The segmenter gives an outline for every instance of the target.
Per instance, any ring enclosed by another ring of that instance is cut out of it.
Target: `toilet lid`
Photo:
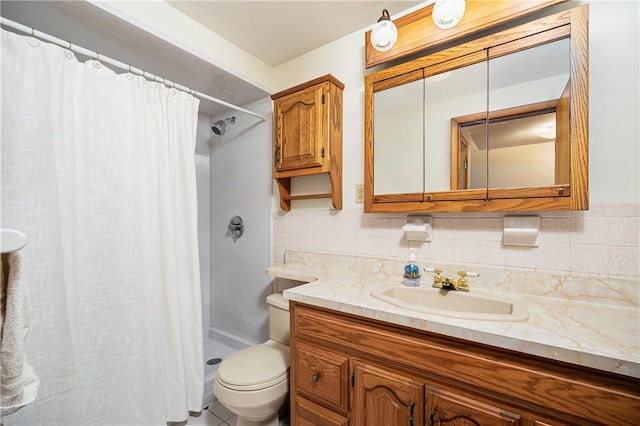
[[[217,378],[224,386],[234,389],[245,390],[257,390],[272,386],[288,378],[289,370],[289,362],[290,358],[289,347],[273,341],[269,341],[263,344],[246,348],[234,353],[223,360],[218,369]]]

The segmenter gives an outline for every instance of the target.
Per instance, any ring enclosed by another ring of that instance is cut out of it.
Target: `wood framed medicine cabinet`
[[[588,5],[583,5],[461,44],[365,76],[365,212],[463,212],[506,211],[588,210]]]

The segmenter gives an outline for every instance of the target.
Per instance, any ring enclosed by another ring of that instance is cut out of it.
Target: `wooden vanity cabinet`
[[[291,425],[329,425],[371,426],[474,425],[490,426],[520,425],[638,425],[640,418],[640,380],[596,371],[581,367],[417,330],[291,301]]]
[[[301,342],[295,347],[297,373],[295,377],[297,390],[302,394],[306,394],[310,399],[314,399],[333,410],[345,415],[348,409],[348,356]]]
[[[332,198],[333,208],[342,209],[342,92],[345,85],[331,75],[324,76],[275,94],[271,96],[274,103],[273,175],[279,187],[282,210],[290,210],[291,200],[317,198]],[[320,173],[328,174],[331,187],[331,193],[295,195],[291,195],[291,178]]]
[[[455,426],[462,424],[479,424],[485,426],[504,426],[525,424],[527,422],[521,422],[522,418],[519,414],[514,413],[508,410],[484,403],[474,399],[466,397],[453,390],[448,390],[426,386],[427,390],[427,425]],[[533,424],[539,424],[537,421]]]
[[[353,397],[353,420],[356,425],[443,425],[479,424],[485,426],[496,426],[519,425],[521,416],[461,395],[457,392],[430,386],[410,375],[399,374],[395,370],[371,365],[362,361],[356,361],[352,364],[354,377]]]
[[[353,424],[360,425],[424,425],[423,415],[424,411],[424,385],[419,381],[407,375],[401,374],[395,371],[370,364],[365,361],[356,360],[352,362],[353,386]]]

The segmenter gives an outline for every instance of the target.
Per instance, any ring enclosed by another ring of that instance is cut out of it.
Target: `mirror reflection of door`
[[[570,91],[568,82],[556,107],[556,118],[555,161],[556,172],[555,175],[555,183],[560,185],[563,184],[568,185],[570,181],[570,142],[569,125],[570,121],[569,108],[569,101]]]
[[[458,188],[455,189],[469,189],[469,176],[468,172],[470,167],[469,160],[469,144],[464,135],[460,135],[460,141],[458,145],[459,150],[458,155]]]
[[[495,58],[489,59],[489,125],[487,129],[487,113],[482,111],[452,118],[451,144],[459,156],[468,155],[467,162],[459,158],[451,172],[451,189],[506,188],[538,187],[569,184],[569,110],[568,106],[569,90],[569,39],[563,39]],[[461,170],[466,164],[467,170]]]
[[[486,129],[486,119],[477,119],[485,113],[453,118],[459,127],[459,140],[453,142],[458,147],[460,154],[458,170],[458,189],[482,188],[485,183],[484,168],[480,168],[480,173],[474,168],[475,173],[468,170],[479,163],[484,163],[490,154],[491,156],[493,175],[488,177],[493,187],[530,187],[554,185],[559,167],[556,167],[556,110],[557,100],[492,112],[489,115],[490,126]],[[465,184],[463,177],[469,175],[469,181]],[[462,159],[462,155],[468,155],[467,163]],[[487,141],[489,135],[491,154]]]
[[[488,147],[488,188],[535,187],[568,184],[569,153],[568,138],[568,114],[560,107],[560,114],[556,115],[557,109],[567,91],[570,73],[570,39],[562,39],[505,55],[501,54],[504,49],[513,49],[508,46],[489,49],[489,111],[514,111],[513,114],[498,115],[490,118]],[[546,102],[554,105],[548,112],[543,107]],[[563,133],[559,138],[558,129]]]

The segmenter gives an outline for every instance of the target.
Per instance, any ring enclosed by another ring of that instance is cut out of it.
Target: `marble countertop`
[[[562,277],[519,272],[499,271],[482,271],[479,278],[469,278],[470,294],[474,292],[516,298],[526,303],[529,311],[528,321],[511,322],[467,320],[407,310],[370,296],[372,290],[395,285],[402,286],[403,261],[295,252],[286,252],[284,265],[268,268],[267,275],[308,283],[287,289],[283,292],[286,299],[369,318],[530,354],[633,377],[640,378],[640,308],[638,304],[639,284],[586,278]],[[430,286],[433,274],[423,273],[422,286]],[[449,270],[458,270],[452,266],[445,269],[445,276]]]

